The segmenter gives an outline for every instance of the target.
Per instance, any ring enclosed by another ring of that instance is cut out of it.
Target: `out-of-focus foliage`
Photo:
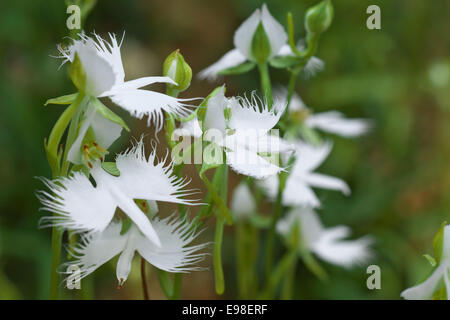
[[[317,111],[337,109],[349,116],[371,118],[375,124],[372,133],[355,141],[334,137],[334,150],[321,170],[348,180],[354,192],[348,199],[334,192],[318,191],[324,205],[319,212],[326,225],[347,224],[354,228],[356,236],[369,233],[377,238],[374,262],[382,268],[382,289],[371,291],[367,289],[365,267],[347,271],[328,265],[329,281],[320,283],[300,262],[297,268],[296,298],[350,299],[398,299],[400,291],[421,279],[431,267],[421,254],[432,252],[432,238],[443,220],[450,220],[450,76],[450,3],[446,0],[412,0],[334,1],[335,14],[333,23],[321,39],[317,55],[326,62],[326,69],[313,79],[299,81],[297,90],[307,105]],[[33,193],[43,185],[34,176],[50,176],[42,143],[61,111],[61,106],[42,106],[47,99],[75,91],[63,66],[58,72],[60,61],[49,56],[57,54],[55,45],[69,34],[65,22],[67,16],[64,0],[30,1],[0,2],[0,298],[47,298],[50,260],[50,230],[38,230],[39,204]],[[232,38],[235,28],[263,1],[159,0],[125,0],[99,1],[86,22],[86,31],[126,33],[127,40],[122,48],[125,68],[130,79],[149,74],[160,75],[163,60],[173,50],[180,49],[195,74],[233,47]],[[98,298],[139,298],[141,294],[137,264],[124,290],[116,291],[113,264],[100,269],[95,275],[95,283],[87,282],[84,286],[94,286]],[[292,11],[296,23],[297,38],[304,36],[303,14],[316,0],[267,0],[267,4],[275,17],[285,25],[285,12]],[[214,298],[212,272],[200,272],[185,277],[183,298]],[[224,258],[227,287],[225,297],[236,297],[234,265],[233,233],[228,229],[224,242]],[[228,94],[241,94],[259,87],[256,72],[245,76],[227,77]],[[366,29],[366,9],[371,3],[381,6],[382,30]],[[183,95],[204,96],[216,85],[194,80],[191,88]],[[150,285],[152,298],[162,297],[153,271]],[[272,70],[274,82],[287,84],[287,76],[279,70]],[[145,123],[127,118],[127,122],[141,127],[133,133],[136,137],[145,127]],[[116,146],[118,151],[126,141],[125,136]],[[82,293],[70,293],[66,296],[84,297]]]

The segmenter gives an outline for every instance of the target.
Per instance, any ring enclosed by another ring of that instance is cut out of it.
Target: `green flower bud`
[[[192,68],[188,65],[179,51],[179,49],[177,49],[168,56],[165,60],[163,64],[163,75],[169,77],[175,81],[177,85],[168,84],[168,87],[173,90],[177,90],[179,92],[186,90],[190,85],[192,77]]]
[[[318,34],[322,33],[327,30],[331,23],[333,18],[333,8],[331,0],[324,0],[316,5],[308,9],[305,16],[305,27],[308,33],[313,33]]]
[[[271,47],[270,42],[267,35],[262,23],[260,22],[253,36],[251,50],[251,54],[255,62],[260,63],[265,63],[270,56],[271,52]]]

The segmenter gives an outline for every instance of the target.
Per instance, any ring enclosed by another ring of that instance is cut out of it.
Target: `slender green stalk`
[[[59,300],[59,285],[60,279],[58,271],[60,264],[61,258],[62,238],[63,232],[58,228],[53,226],[52,231],[52,242],[51,246],[52,252],[51,273],[50,282],[50,300]]]
[[[225,288],[224,275],[222,263],[222,249],[223,231],[225,223],[224,219],[222,217],[218,217],[216,223],[214,242],[213,258],[214,264],[215,285],[216,293],[220,295],[224,293]]]
[[[223,232],[225,223],[225,219],[224,215],[217,216],[216,224],[214,244],[213,257],[214,265],[215,283],[216,293],[220,295],[224,293],[225,287],[224,275],[222,261],[222,250]],[[221,203],[225,205],[226,209],[227,198],[228,178],[228,168],[225,163],[219,167],[215,170],[220,170],[221,179],[219,179],[220,187],[219,195],[221,200]]]
[[[259,63],[258,66],[259,76],[260,74],[261,88],[262,92],[268,104],[270,110],[270,107],[271,109],[273,103],[271,82],[267,63]]]

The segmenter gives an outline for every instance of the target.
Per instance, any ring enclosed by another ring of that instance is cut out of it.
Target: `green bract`
[[[253,36],[251,47],[251,54],[253,58],[257,63],[262,64],[267,61],[271,54],[271,46],[267,34],[264,29],[263,24],[260,22]]]

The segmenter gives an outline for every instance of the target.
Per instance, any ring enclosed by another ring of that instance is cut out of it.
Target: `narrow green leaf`
[[[303,64],[303,59],[300,58],[296,56],[283,56],[281,57],[275,57],[269,60],[269,63],[272,67],[277,68],[283,69],[284,68],[291,68]]]
[[[91,102],[96,109],[98,113],[106,119],[111,121],[120,125],[128,131],[130,131],[130,129],[129,128],[121,117],[117,115],[107,107],[98,99],[94,97],[91,97]]]
[[[70,94],[61,96],[56,98],[49,99],[45,102],[44,106],[47,106],[48,104],[65,105],[73,103],[76,99],[78,95],[78,91],[77,93]]]
[[[431,256],[427,254],[422,255],[426,258],[426,260],[432,265],[430,266],[435,267],[437,264],[436,260]]]
[[[241,64],[240,65],[224,69],[218,72],[219,75],[234,75],[243,74],[248,72],[252,70],[256,65],[255,63],[251,62],[245,62]]]
[[[439,263],[441,258],[443,249],[444,231],[444,227],[445,227],[447,223],[445,220],[441,225],[440,229],[439,230],[435,236],[433,240],[433,248],[434,256],[436,260],[437,263]]]

